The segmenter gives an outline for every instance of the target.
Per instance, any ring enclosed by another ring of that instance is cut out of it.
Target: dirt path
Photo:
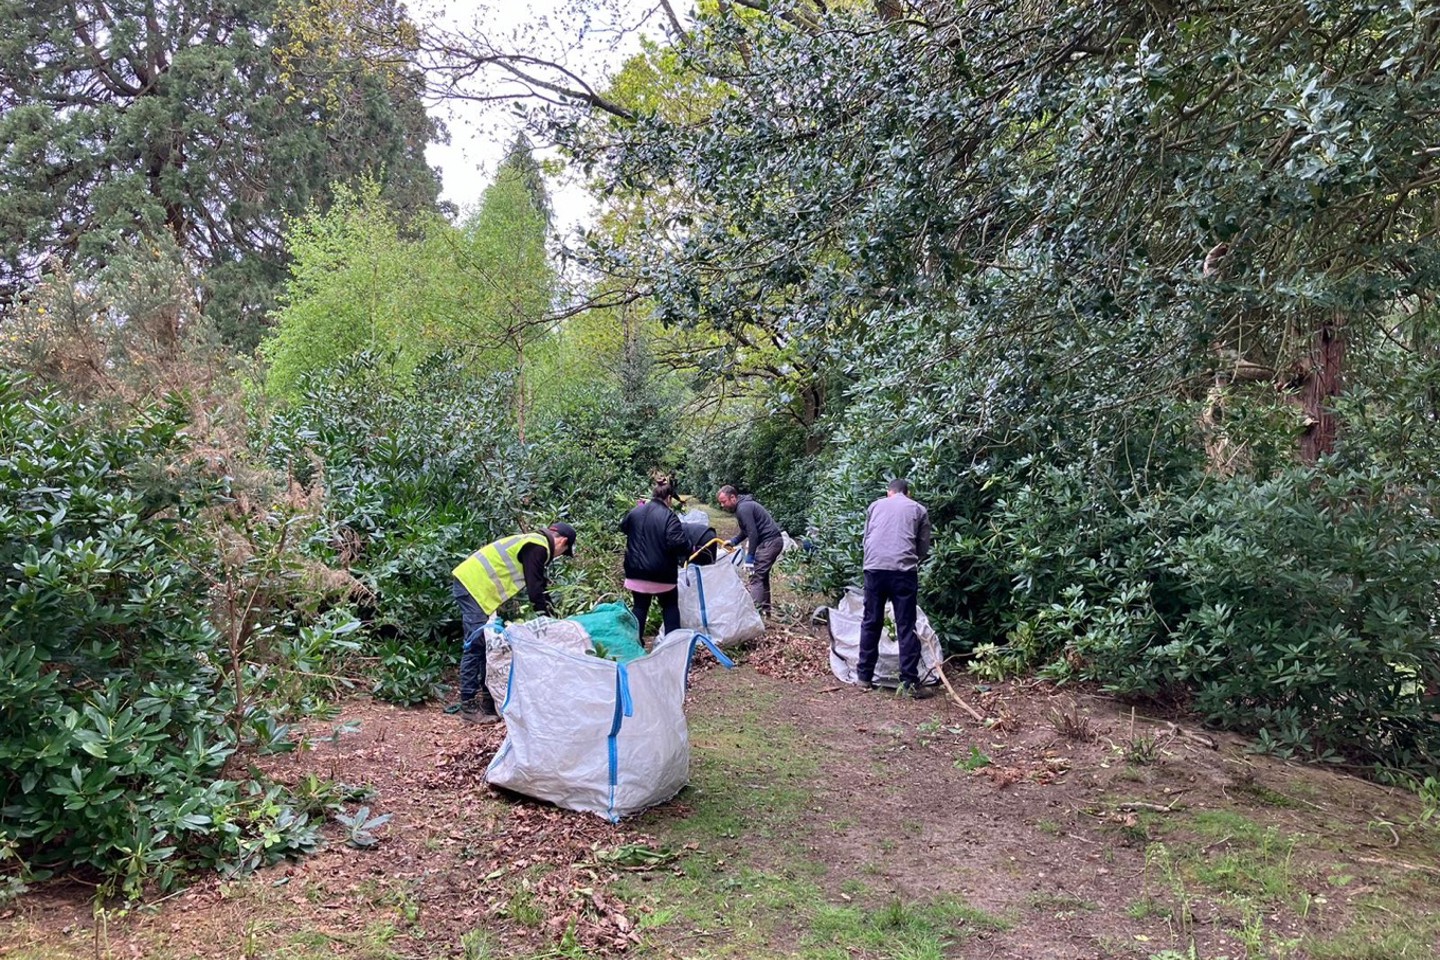
[[[1418,813],[1410,797],[1353,778],[1246,754],[1239,738],[1185,737],[1096,696],[1019,683],[979,689],[959,675],[953,680],[987,720],[983,723],[948,701],[912,702],[842,686],[828,675],[824,639],[794,630],[769,635],[737,670],[697,669],[688,706],[692,745],[692,784],[675,800],[618,826],[493,791],[482,778],[504,730],[464,727],[435,708],[405,710],[360,700],[311,732],[323,737],[341,722],[358,722],[358,732],[266,766],[292,784],[307,773],[373,788],[372,811],[395,815],[375,850],[352,850],[334,825],[326,850],[238,881],[208,880],[144,909],[96,914],[83,887],[47,886],[0,912],[0,955],[27,960],[56,957],[257,958],[634,957],[1020,958],[1398,958],[1435,956],[1440,853],[1435,832],[1407,826]]]

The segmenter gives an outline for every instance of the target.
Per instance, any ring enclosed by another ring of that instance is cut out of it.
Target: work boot
[[[934,688],[910,683],[902,683],[896,691],[898,696],[908,699],[917,700],[923,700],[932,698],[936,692]]]
[[[488,694],[461,702],[459,714],[463,722],[471,724],[483,725],[497,722],[500,718],[492,698]]]
[[[861,692],[872,692],[879,688],[877,686],[872,680],[857,678],[856,685]]]

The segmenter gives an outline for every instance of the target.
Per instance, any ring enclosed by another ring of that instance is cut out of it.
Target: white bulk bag
[[[832,671],[839,680],[852,684],[857,682],[856,670],[859,654],[860,630],[863,617],[864,603],[863,589],[848,586],[838,605],[827,609],[827,623],[831,641],[830,656]],[[920,645],[919,679],[922,684],[939,684],[939,670],[943,660],[939,639],[928,618],[917,605],[916,632]],[[877,660],[872,680],[877,685],[894,687],[899,685],[899,644],[889,628],[883,626],[880,637]],[[894,622],[893,605],[887,602],[885,616],[888,622]]]
[[[688,730],[683,709],[688,669],[695,645],[709,640],[691,631],[673,631],[662,638],[651,652],[627,664],[559,649],[522,623],[504,630],[511,654],[506,699],[500,710],[506,724],[506,739],[485,772],[489,783],[574,810],[594,813],[612,821],[672,798],[688,781],[689,747]],[[714,650],[726,667],[734,664]]]
[[[693,508],[683,512],[680,516],[681,524],[697,524],[708,528],[714,524],[709,515],[705,510],[698,508]]]
[[[500,704],[506,700],[510,668],[511,652],[508,640],[509,628],[500,627],[498,620],[493,619],[485,625],[484,639],[486,646],[486,668],[485,685],[495,703]],[[579,656],[585,656],[592,647],[591,637],[581,624],[573,620],[540,616],[513,627],[521,627],[549,646]]]
[[[690,564],[679,571],[678,581],[680,622],[682,627],[703,632],[723,647],[759,637],[764,631],[764,623],[742,578],[740,568],[743,559],[737,550],[709,565]]]

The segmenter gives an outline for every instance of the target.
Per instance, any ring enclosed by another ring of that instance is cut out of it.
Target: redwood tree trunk
[[[1315,335],[1306,375],[1302,386],[1301,403],[1306,415],[1306,428],[1300,440],[1300,453],[1304,462],[1313,464],[1323,455],[1333,451],[1338,429],[1338,422],[1333,407],[1333,400],[1340,394],[1345,349],[1342,324],[1337,320],[1321,327]]]

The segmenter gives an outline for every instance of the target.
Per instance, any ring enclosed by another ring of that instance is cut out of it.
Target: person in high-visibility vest
[[[505,537],[477,550],[454,569],[452,593],[461,611],[464,645],[460,669],[460,716],[469,723],[490,723],[500,719],[494,701],[485,686],[486,648],[483,627],[504,603],[524,590],[537,613],[551,614],[552,606],[548,591],[546,566],[554,557],[570,554],[576,535],[574,528],[566,522],[556,522],[544,531]]]

